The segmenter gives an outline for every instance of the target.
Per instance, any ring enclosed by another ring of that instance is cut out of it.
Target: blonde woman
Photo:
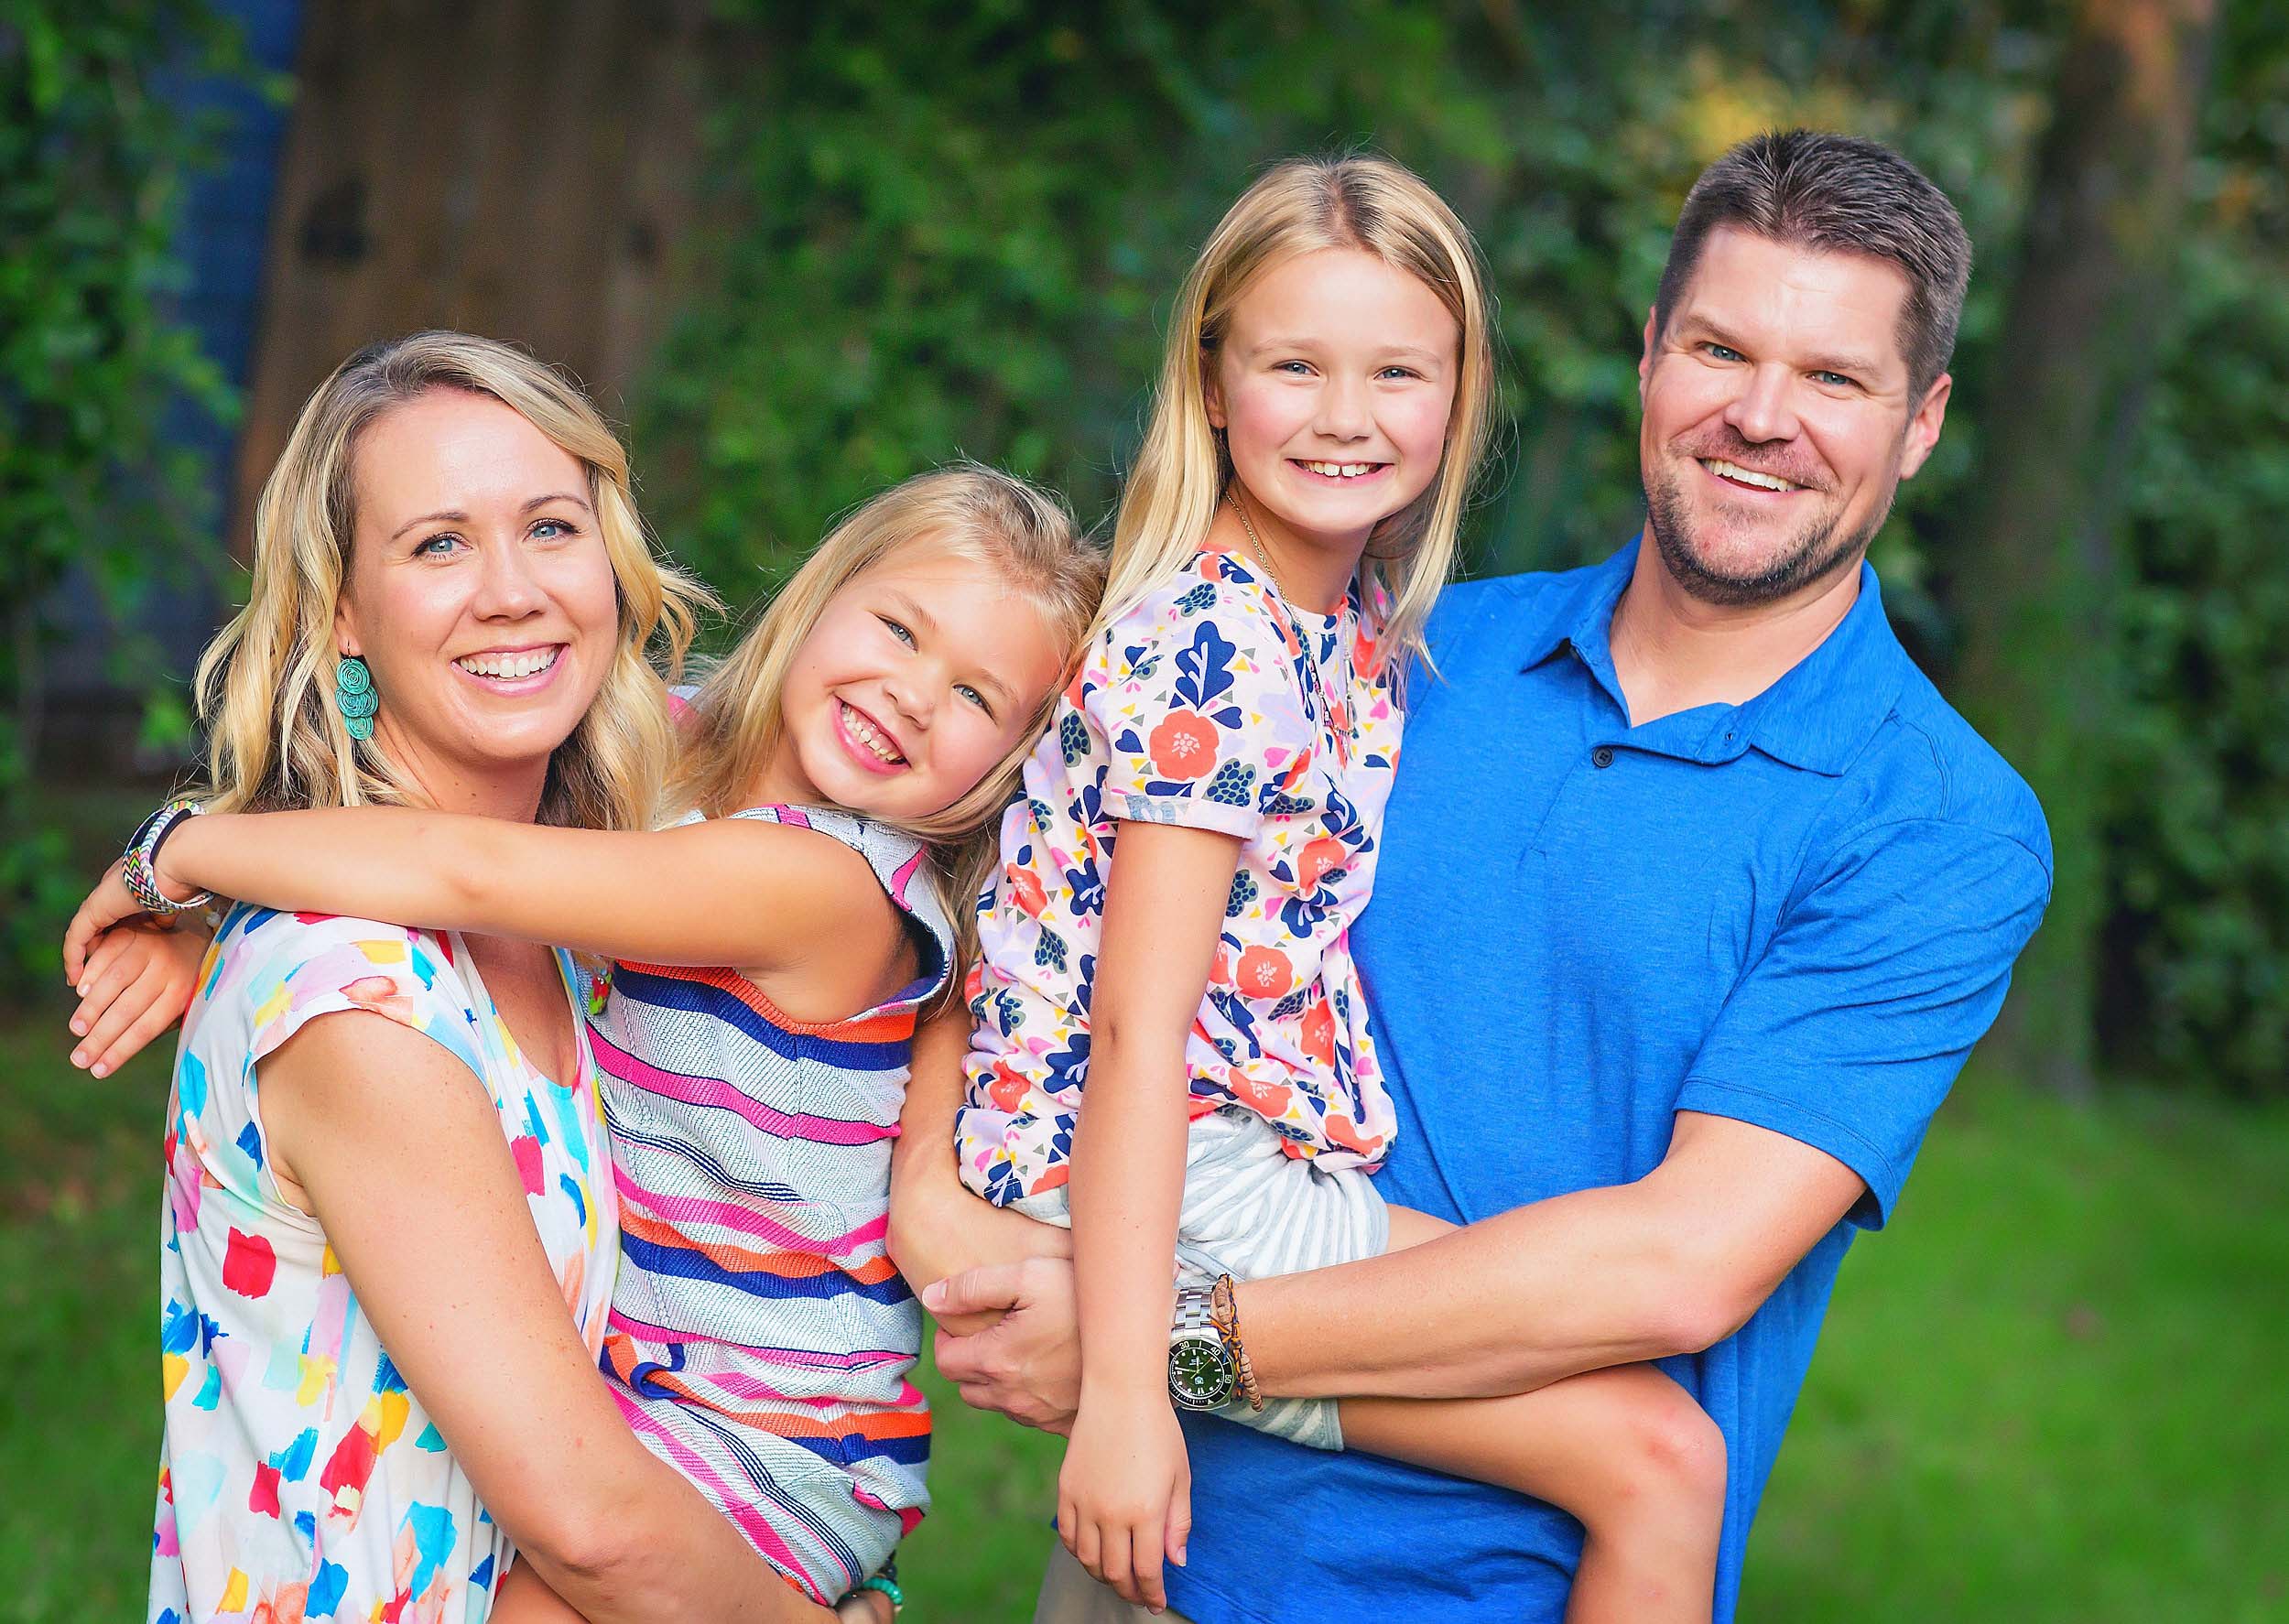
[[[1242,196],[1210,236],[1177,300],[1155,414],[1121,507],[1101,626],[1003,827],[1003,866],[987,915],[956,1156],[963,1183],[995,1205],[1071,1229],[1081,1357],[1081,1396],[1059,1480],[1059,1532],[1073,1559],[1131,1604],[1164,1607],[1163,1562],[1183,1563],[1189,1523],[1188,1452],[1169,1400],[1324,1449],[1351,1446],[1517,1488],[1577,1510],[1591,1530],[1572,1617],[1648,1620],[1707,1618],[1723,1486],[1695,1482],[1665,1497],[1606,1468],[1633,1428],[1709,1424],[1674,1383],[1647,1367],[1578,1379],[1573,1395],[1405,1403],[1260,1398],[1229,1296],[1234,1281],[1318,1268],[1419,1243],[1448,1226],[1383,1203],[1370,1180],[1397,1131],[1349,939],[1373,886],[1382,817],[1399,752],[1405,669],[1422,655],[1422,624],[1448,569],[1493,404],[1491,309],[1468,232],[1428,186],[1387,159],[1356,157],[1279,164]],[[1553,1428],[1545,1419],[1585,1404],[1592,1424]]]
[[[1102,563],[1048,495],[993,470],[964,465],[915,477],[862,506],[827,538],[690,702],[667,829],[546,828],[410,808],[199,817],[166,830],[152,866],[164,887],[204,888],[282,907],[348,910],[570,947],[618,960],[589,1029],[609,1113],[622,1255],[600,1353],[620,1428],[683,1474],[787,1582],[785,1606],[900,1598],[890,1558],[927,1506],[928,1405],[907,1377],[920,1349],[921,1313],[885,1254],[889,1169],[917,1013],[957,985],[961,952],[948,895],[973,896],[993,850],[993,823],[1099,601]],[[556,670],[549,644],[523,644],[476,662],[486,685],[541,693]],[[569,1587],[544,1567],[554,1598],[534,1587],[514,1597],[520,1618],[591,1608],[592,1586]],[[511,1145],[528,1185],[552,1183],[546,1112]],[[90,924],[129,905],[117,895],[91,900]],[[583,1206],[612,1228],[611,1187]],[[385,719],[395,692],[376,669]]]
[[[416,912],[377,909],[378,918],[278,914],[240,903],[224,916],[187,1019],[170,1099],[162,1277],[166,1420],[149,1617],[480,1619],[560,1596],[588,1619],[827,1619],[827,1611],[773,1581],[746,1542],[632,1434],[596,1372],[617,1252],[616,1202],[578,973],[566,952],[497,933],[397,926]],[[211,732],[208,803],[221,812],[386,806],[455,812],[486,827],[635,831],[649,827],[672,743],[665,692],[647,651],[679,655],[702,593],[651,558],[632,505],[623,449],[579,392],[516,350],[464,335],[427,332],[355,355],[312,395],[260,500],[250,602],[202,659],[197,686]],[[327,850],[329,865],[356,872],[375,862],[351,825]]]

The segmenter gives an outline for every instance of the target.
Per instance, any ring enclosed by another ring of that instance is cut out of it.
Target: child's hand
[[[115,861],[81,904],[68,926],[61,951],[68,984],[79,990],[86,980],[86,960],[100,937],[114,925],[142,915],[146,912],[126,887],[123,878],[125,861]]]
[[[85,958],[76,985],[82,1000],[69,1023],[79,1042],[71,1055],[71,1064],[105,1077],[180,1019],[189,1006],[212,937],[205,930],[187,926],[170,929],[146,923],[116,925],[103,933]]]
[[[1167,1606],[1162,1571],[1163,1558],[1182,1566],[1190,1525],[1188,1458],[1176,1414],[1165,1398],[1155,1392],[1141,1403],[1113,1407],[1085,1404],[1075,1424],[1059,1477],[1058,1528],[1061,1539],[1084,1567],[1132,1603],[1159,1613]]]
[[[835,1618],[843,1624],[890,1624],[894,1617],[894,1609],[887,1597],[879,1591],[871,1589],[855,1592],[842,1598],[834,1608]]]

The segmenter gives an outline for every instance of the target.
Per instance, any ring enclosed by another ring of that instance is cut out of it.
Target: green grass
[[[1973,1077],[1936,1127],[1894,1229],[1856,1246],[1752,1546],[1742,1618],[1758,1621],[2201,1619],[2209,1624],[2289,1618],[2289,1115],[2132,1093],[2081,1109]],[[0,1449],[0,1623],[132,1617],[145,1584],[157,1447],[156,1230],[163,1066],[150,1056],[101,1084],[69,1069],[60,1014],[0,1031],[0,1070],[16,1108],[0,1118],[0,1365],[10,1385]],[[938,1509],[911,1541],[902,1564],[922,1619],[986,1621],[1025,1618],[1048,1537],[1052,1442],[968,1412],[930,1377],[941,1418],[934,1476]]]

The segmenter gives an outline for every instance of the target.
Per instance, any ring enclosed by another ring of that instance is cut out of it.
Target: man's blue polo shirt
[[[1898,645],[1866,565],[1857,602],[1824,644],[1762,695],[1631,726],[1609,652],[1610,619],[1634,564],[1634,545],[1595,568],[1457,585],[1442,597],[1430,635],[1441,677],[1415,687],[1375,894],[1355,937],[1372,1017],[1399,1108],[1399,1146],[1377,1182],[1389,1199],[1464,1223],[1567,1191],[1633,1182],[1662,1161],[1680,1109],[1743,1120],[1818,1147],[1859,1174],[1868,1192],[1737,1334],[1702,1354],[1662,1361],[1718,1421],[1728,1440],[1730,1483],[1716,1618],[1731,1619],[1752,1515],[1806,1370],[1838,1266],[1855,1232],[1889,1217],[1933,1111],[2002,1002],[2012,965],[2046,904],[2052,866],[2045,822],[2026,785],[1946,703]],[[1188,1569],[1169,1571],[1171,1605],[1203,1624],[1328,1624],[1409,1619],[1558,1622],[1578,1549],[1578,1525],[1541,1502],[1356,1454],[1319,1455],[1218,1420],[1188,1419],[1195,1520]]]

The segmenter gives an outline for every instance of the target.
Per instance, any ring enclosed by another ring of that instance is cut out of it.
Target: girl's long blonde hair
[[[1376,155],[1292,158],[1274,166],[1246,190],[1215,228],[1182,285],[1172,314],[1150,422],[1123,493],[1111,549],[1111,575],[1097,628],[1101,629],[1182,565],[1207,535],[1232,471],[1227,449],[1208,419],[1205,389],[1237,303],[1262,275],[1295,255],[1332,248],[1361,250],[1424,282],[1458,324],[1459,369],[1438,476],[1414,503],[1379,524],[1361,563],[1363,582],[1390,603],[1381,641],[1399,658],[1423,654],[1422,628],[1458,552],[1459,525],[1492,424],[1496,382],[1492,306],[1480,257],[1467,228],[1431,188],[1403,166]]]
[[[718,817],[739,809],[771,761],[785,731],[780,693],[797,650],[838,590],[907,546],[927,543],[994,570],[1012,596],[1035,607],[1065,655],[1064,669],[1002,760],[964,796],[931,817],[901,825],[928,845],[965,963],[975,948],[974,901],[998,858],[998,817],[1016,791],[1025,761],[1036,746],[1056,698],[1077,663],[1105,583],[1103,556],[1079,535],[1068,510],[1056,496],[1016,477],[966,461],[915,476],[862,504],[839,523],[773,598],[734,650],[707,674],[695,694],[683,730],[683,751],[667,795],[670,817],[693,810]]]
[[[619,640],[611,666],[589,712],[551,758],[538,816],[543,823],[607,829],[650,828],[675,745],[657,656],[672,673],[689,645],[697,612],[713,601],[702,586],[653,557],[632,500],[625,450],[580,389],[528,354],[499,341],[450,331],[427,331],[366,348],[342,363],[307,401],[257,503],[249,601],[201,655],[194,679],[195,704],[207,734],[207,796],[213,810],[263,810],[406,803],[412,790],[383,752],[352,741],[335,702],[335,618],[355,530],[354,457],[360,435],[388,411],[441,388],[498,399],[581,463],[617,588]]]

